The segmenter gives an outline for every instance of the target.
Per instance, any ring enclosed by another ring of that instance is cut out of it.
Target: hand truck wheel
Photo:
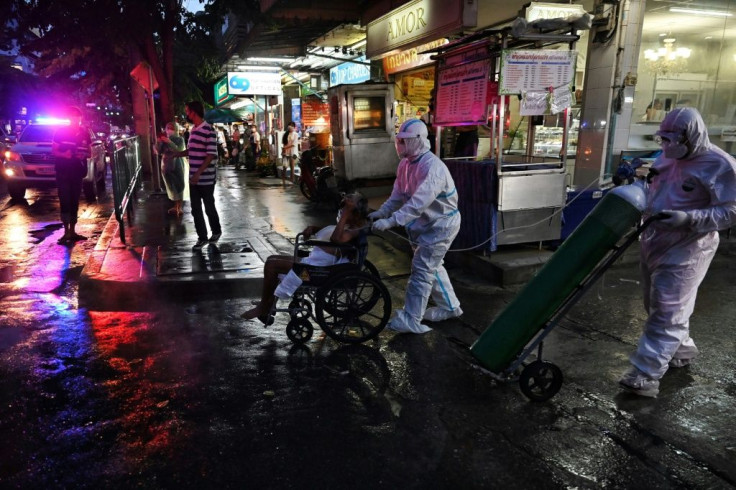
[[[305,318],[295,318],[288,322],[286,330],[287,336],[292,342],[301,344],[310,340],[313,334],[313,328],[310,322]]]
[[[532,401],[540,402],[545,401],[553,397],[560,390],[563,380],[562,370],[554,364],[546,361],[536,360],[525,367],[522,372],[519,378],[520,389],[524,395]]]

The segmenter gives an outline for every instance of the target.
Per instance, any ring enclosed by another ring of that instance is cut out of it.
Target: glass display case
[[[534,130],[533,155],[543,157],[556,157],[560,156],[563,141],[564,125],[559,121],[559,117],[555,116],[545,116],[542,124],[534,126]],[[579,128],[579,120],[577,116],[579,110],[573,108],[573,116],[567,131],[567,146],[566,153],[568,157],[574,157],[577,151],[577,139]]]

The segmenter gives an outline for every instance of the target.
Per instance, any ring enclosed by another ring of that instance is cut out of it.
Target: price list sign
[[[518,94],[530,91],[546,91],[573,84],[575,70],[576,52],[569,50],[504,50],[501,57],[500,80],[500,94]]]
[[[434,123],[438,125],[485,124],[487,115],[487,104],[489,80],[490,60],[486,59],[457,66],[444,68],[439,71],[435,108],[435,116]]]

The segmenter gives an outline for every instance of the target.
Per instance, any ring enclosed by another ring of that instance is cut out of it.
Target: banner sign
[[[277,95],[281,94],[281,77],[279,72],[270,71],[268,72],[228,72],[227,79],[228,93],[231,95]]]
[[[324,127],[329,126],[330,121],[329,110],[329,104],[316,100],[303,100],[301,105],[302,113],[302,122],[305,129],[310,129],[314,127]]]
[[[292,120],[296,125],[297,132],[302,130],[301,109],[301,99],[297,98],[291,98],[291,112]]]

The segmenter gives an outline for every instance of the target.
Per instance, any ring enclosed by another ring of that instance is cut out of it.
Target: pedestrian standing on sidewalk
[[[214,191],[216,179],[217,161],[217,135],[212,126],[203,119],[204,111],[202,103],[198,101],[191,101],[186,104],[185,109],[187,119],[191,120],[194,125],[191,130],[187,150],[177,153],[176,156],[188,156],[190,168],[189,179],[192,214],[198,239],[193,248],[199,249],[209,242],[216,243],[221,236],[222,231],[219,218],[214,199]],[[203,204],[212,233],[211,238],[207,238],[207,228],[202,209]]]
[[[382,231],[397,226],[404,226],[414,249],[411,272],[406,291],[404,308],[397,310],[387,327],[398,332],[424,333],[430,330],[421,320],[438,321],[460,316],[462,312],[460,305],[443,264],[444,257],[459,230],[461,221],[455,184],[444,162],[429,151],[427,126],[419,119],[411,119],[402,124],[396,137],[396,150],[401,159],[391,195],[387,201],[376,211],[370,214],[368,218],[379,219],[373,223],[373,230]],[[426,308],[430,294],[435,303],[436,307]]]
[[[283,148],[282,167],[282,185],[285,185],[286,173],[287,166],[290,166],[290,179],[292,183],[295,183],[295,163],[298,156],[298,135],[296,131],[296,122],[290,121],[287,126],[286,143]]]
[[[241,149],[241,145],[240,141],[241,137],[239,126],[233,124],[233,129],[231,137],[231,157],[234,161],[234,165],[237,171],[240,167],[240,162],[242,158]]]
[[[70,125],[59,128],[55,133],[52,142],[52,151],[55,161],[55,168],[57,188],[59,198],[61,219],[64,229],[64,235],[58,240],[58,244],[71,244],[76,241],[85,240],[84,236],[77,234],[75,230],[83,178],[87,173],[87,160],[90,156],[91,142],[91,132],[87,127],[82,125],[82,111],[76,107],[68,107],[66,113]]]
[[[187,185],[188,175],[186,164],[184,158],[175,156],[177,152],[184,151],[185,147],[183,138],[179,135],[174,122],[168,122],[165,128],[165,135],[159,136],[156,151],[162,155],[161,164],[161,171],[167,193],[169,199],[174,202],[174,207],[168,210],[168,214],[174,215],[177,217],[181,217],[183,213],[183,203],[185,196]]]
[[[656,135],[664,151],[651,167],[659,172],[648,188],[645,217],[662,213],[668,215],[666,219],[653,222],[641,235],[640,241],[644,304],[648,317],[636,351],[630,357],[632,366],[620,380],[620,385],[628,391],[643,396],[655,397],[659,391],[660,380],[670,367],[688,366],[699,353],[689,334],[689,318],[693,312],[697,291],[717,250],[719,242],[718,230],[729,228],[736,222],[736,160],[724,151],[710,143],[705,123],[695,108],[679,108],[673,110],[664,118]]]

